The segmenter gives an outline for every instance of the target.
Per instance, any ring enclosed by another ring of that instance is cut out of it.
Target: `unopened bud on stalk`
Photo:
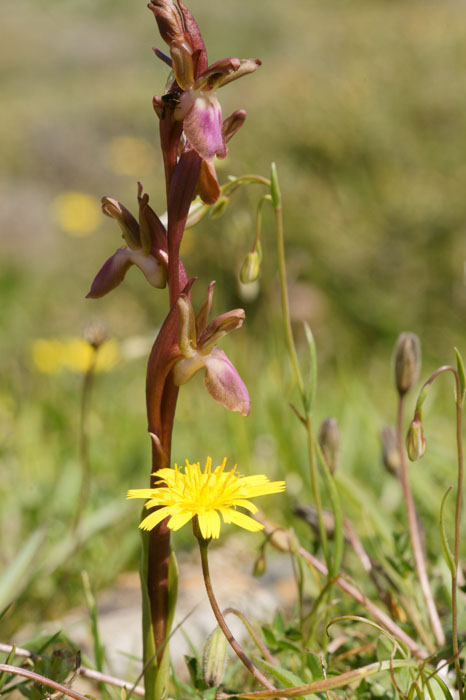
[[[256,250],[248,253],[242,265],[240,272],[240,281],[244,284],[248,284],[252,283],[256,281],[259,275],[260,267],[260,253]]]
[[[226,659],[226,651],[227,641],[225,636],[221,629],[217,626],[209,636],[204,647],[203,658],[203,681],[210,687],[219,686],[223,679]]]
[[[405,395],[417,381],[419,375],[421,363],[421,350],[419,338],[416,334],[409,332],[405,332],[400,335],[395,346],[394,355],[395,384],[401,397]]]
[[[253,576],[258,578],[264,575],[266,571],[267,567],[267,563],[264,551],[262,548],[256,559],[254,563],[253,570]]]
[[[84,338],[95,351],[107,340],[107,334],[103,325],[99,322],[95,322],[88,325],[84,330]]]
[[[318,440],[329,469],[332,474],[336,471],[339,461],[341,439],[338,421],[334,418],[328,417],[321,424],[319,432]]]
[[[380,435],[382,446],[382,463],[387,471],[394,476],[398,475],[400,471],[400,459],[398,447],[396,430],[391,426],[386,426],[381,430]]]
[[[398,450],[398,442],[395,429],[390,425],[386,425],[380,432],[380,440],[382,444],[382,463],[389,474],[396,476],[399,474],[401,466],[400,461],[400,454]]]
[[[425,454],[426,448],[426,441],[422,424],[422,422],[417,414],[410,425],[406,439],[406,447],[409,459],[415,461],[421,458]]]

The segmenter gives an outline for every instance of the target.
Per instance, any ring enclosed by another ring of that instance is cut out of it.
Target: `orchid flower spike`
[[[245,318],[244,310],[236,309],[221,315],[207,325],[207,321],[212,302],[214,282],[209,285],[207,300],[196,318],[189,296],[181,294],[177,302],[179,318],[178,341],[180,356],[173,368],[173,379],[176,386],[186,384],[200,369],[205,369],[204,383],[210,395],[229,410],[239,412],[247,417],[250,410],[250,399],[247,389],[237,371],[224,352],[217,347],[218,341],[229,332],[241,327]]]
[[[100,298],[118,286],[123,280],[129,268],[134,265],[140,268],[149,283],[156,288],[164,288],[166,283],[166,271],[168,260],[166,232],[164,227],[157,216],[148,203],[149,199],[148,194],[142,194],[142,186],[139,182],[138,190],[139,212],[139,223],[129,211],[118,201],[109,197],[102,197],[102,209],[104,214],[116,220],[120,227],[126,244],[118,249],[104,264],[96,276],[86,298]]]
[[[157,21],[162,38],[169,46],[171,59],[156,50],[157,55],[172,67],[175,80],[166,94],[158,99],[157,111],[162,119],[166,108],[172,108],[175,121],[182,121],[184,133],[189,144],[205,161],[210,161],[215,157],[224,158],[227,154],[226,140],[222,120],[222,112],[217,96],[217,90],[228,83],[255,71],[262,63],[257,59],[240,59],[231,57],[220,60],[208,66],[206,49],[198,27],[189,10],[178,0],[178,6],[171,0],[154,0],[148,4]]]

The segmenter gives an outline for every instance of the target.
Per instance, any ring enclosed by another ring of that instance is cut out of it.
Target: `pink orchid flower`
[[[221,315],[207,325],[208,317],[212,302],[214,282],[209,287],[207,300],[196,318],[189,296],[181,294],[177,302],[179,320],[178,331],[178,344],[180,356],[173,368],[173,380],[175,385],[180,386],[186,383],[201,369],[205,369],[204,383],[210,395],[218,402],[231,411],[237,411],[246,416],[250,410],[250,399],[247,389],[237,371],[224,352],[218,348],[217,344],[223,336],[242,326],[245,316],[244,310],[236,309]]]
[[[206,49],[196,22],[190,13],[179,0],[177,7],[172,0],[153,0],[149,5],[157,21],[162,38],[169,45],[171,59],[156,50],[156,54],[172,67],[175,79],[168,92],[160,100],[159,105],[160,111],[169,106],[173,111],[174,120],[183,122],[183,130],[188,142],[205,161],[210,162],[214,157],[224,158],[227,154],[226,141],[222,119],[222,112],[217,96],[217,89],[230,82],[255,71],[261,64],[261,60],[253,59],[224,58],[208,66]]]
[[[109,197],[102,197],[102,209],[104,214],[116,220],[120,227],[126,244],[118,249],[104,264],[98,273],[93,282],[87,298],[99,298],[116,288],[123,280],[129,268],[133,265],[139,267],[150,284],[157,288],[164,288],[166,284],[166,271],[168,260],[166,234],[165,229],[155,213],[148,204],[149,198],[147,194],[142,195],[142,187],[139,183],[138,195],[139,205],[139,223],[129,211],[118,201]]]

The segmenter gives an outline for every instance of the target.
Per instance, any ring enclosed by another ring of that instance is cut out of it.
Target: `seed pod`
[[[421,458],[425,454],[426,448],[426,441],[422,423],[418,416],[416,416],[411,423],[406,438],[406,447],[409,459],[415,461]]]
[[[421,364],[421,348],[419,339],[416,334],[409,332],[405,332],[400,335],[395,346],[394,353],[394,362],[395,384],[401,398],[405,395],[417,381],[419,375]]]
[[[338,422],[335,418],[329,417],[322,422],[320,427],[318,439],[321,448],[328,466],[332,474],[336,471],[339,461],[341,438]]]
[[[397,441],[397,437],[395,429],[391,426],[386,426],[380,431],[380,436],[382,447],[382,463],[387,471],[395,477],[399,474],[401,465]]]
[[[209,636],[204,647],[203,658],[203,681],[210,687],[216,687],[222,682],[224,674],[226,659],[226,651],[227,641],[225,636],[221,629],[217,626]]]

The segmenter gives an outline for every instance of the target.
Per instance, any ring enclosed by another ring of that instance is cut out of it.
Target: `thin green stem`
[[[321,544],[328,570],[331,571],[331,558],[328,544],[327,531],[325,527],[322,502],[320,494],[318,479],[318,472],[314,444],[314,440],[311,415],[307,415],[305,424],[307,437],[311,481],[318,520],[318,527]]]
[[[452,613],[452,646],[454,657],[455,672],[458,688],[459,700],[464,700],[464,691],[459,658],[458,627],[457,586],[457,577],[459,565],[459,555],[462,500],[463,480],[463,449],[462,426],[463,415],[462,406],[463,401],[460,377],[457,369],[450,365],[444,365],[436,370],[424,384],[420,392],[418,402],[419,406],[422,407],[422,403],[427,395],[427,391],[435,379],[444,372],[450,372],[454,375],[456,392],[456,431],[457,453],[457,488],[455,514],[455,529],[453,558],[454,562],[454,572],[451,577]]]
[[[90,474],[91,470],[89,452],[89,441],[88,420],[90,404],[94,379],[98,348],[91,345],[92,351],[91,361],[84,375],[82,386],[80,413],[79,436],[79,451],[81,471],[81,480],[80,491],[72,525],[73,533],[77,529],[86,505],[89,496]]]
[[[276,221],[277,241],[277,252],[280,282],[282,310],[285,336],[296,383],[304,404],[305,387],[300,369],[292,330],[286,274],[286,264],[284,244],[284,235],[282,211],[280,207],[274,207]],[[323,511],[318,480],[318,473],[314,445],[314,439],[312,425],[312,420],[305,407],[306,412],[305,425],[307,436],[311,483],[317,512],[319,534],[328,569],[330,570],[330,556],[326,531],[323,516]]]
[[[209,601],[219,626],[224,634],[228,642],[238,657],[249,672],[267,689],[277,692],[277,689],[273,685],[251,661],[247,656],[233,635],[225,620],[219,607],[213,591],[209,568],[208,557],[208,547],[210,540],[204,540],[197,530],[198,526],[196,520],[194,522],[194,531],[199,543],[203,576],[206,590]]]
[[[431,624],[433,634],[438,645],[443,646],[445,643],[445,637],[435,604],[430,586],[426,568],[426,563],[423,551],[414,502],[408,478],[405,452],[403,442],[404,395],[399,397],[397,417],[397,438],[401,469],[400,475],[401,483],[405,501],[410,539],[414,557],[416,569],[421,589]]]
[[[274,208],[275,212],[277,237],[277,250],[280,284],[282,310],[284,325],[285,336],[295,378],[301,397],[304,397],[304,383],[300,369],[292,330],[286,275],[286,265],[284,245],[284,236],[282,212],[281,208]]]

